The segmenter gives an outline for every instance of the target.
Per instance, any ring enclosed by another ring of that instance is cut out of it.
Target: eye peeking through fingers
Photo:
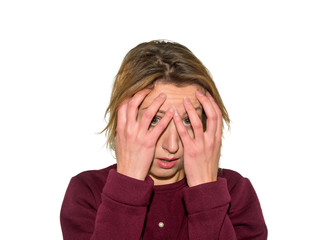
[[[151,119],[150,127],[154,127],[155,126],[160,122],[161,118],[157,116],[154,116],[152,120]],[[182,120],[182,121],[184,125],[188,127],[189,126],[191,126],[191,122],[189,118],[190,117],[187,117]]]
[[[159,122],[161,119],[160,117],[156,116],[151,120],[150,126],[156,126]],[[190,117],[187,117],[182,120],[182,121],[185,126],[191,126],[191,122],[189,118]]]
[[[159,122],[161,120],[160,117],[156,116],[155,115],[151,121],[150,126],[156,126]]]
[[[185,126],[191,126],[191,123],[189,117],[187,117],[182,120],[182,121]]]

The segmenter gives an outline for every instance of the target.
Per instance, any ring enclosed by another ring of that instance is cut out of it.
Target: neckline
[[[184,178],[174,183],[162,185],[154,185],[153,188],[155,192],[165,192],[176,191],[183,188],[183,187],[187,186],[186,178],[184,176]]]

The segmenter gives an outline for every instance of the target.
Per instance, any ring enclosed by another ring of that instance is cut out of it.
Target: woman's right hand
[[[151,89],[143,89],[137,93],[131,98],[126,99],[119,105],[115,142],[117,165],[117,172],[139,180],[144,180],[148,174],[151,165],[154,158],[155,148],[158,139],[172,118],[175,110],[171,107],[166,113],[156,126],[149,130],[150,124],[159,109],[166,99],[166,95],[162,93],[154,99],[152,103],[143,114],[140,122],[137,118],[139,106],[147,95],[150,93]]]

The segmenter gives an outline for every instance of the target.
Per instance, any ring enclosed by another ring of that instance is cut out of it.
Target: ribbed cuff
[[[115,169],[111,169],[108,176],[106,183],[103,190],[103,194],[115,201],[125,204],[135,206],[148,206],[154,184],[152,179],[148,175],[144,181],[138,180],[124,175],[117,172]]]
[[[196,186],[192,187],[188,187],[184,189],[184,198],[187,211],[189,214],[196,213],[219,207],[229,203],[231,199],[227,186],[227,180],[223,178],[218,177],[218,180],[214,182],[206,183]]]

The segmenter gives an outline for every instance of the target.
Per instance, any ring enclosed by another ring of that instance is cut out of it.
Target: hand
[[[184,168],[188,184],[190,187],[209,182],[216,181],[217,179],[218,166],[220,154],[222,127],[222,115],[218,106],[211,95],[207,92],[205,97],[200,91],[196,93],[197,98],[202,105],[207,117],[205,133],[203,130],[203,125],[201,121],[189,99],[185,98],[184,102],[184,106],[188,114],[193,129],[194,137],[191,137],[184,126],[180,117],[176,112],[174,115],[174,121],[181,139],[184,146]]]
[[[174,108],[169,109],[157,125],[150,131],[149,128],[151,122],[160,107],[166,99],[166,94],[160,94],[152,103],[144,113],[140,121],[137,120],[138,108],[144,99],[151,90],[149,89],[145,89],[135,94],[132,98],[125,99],[119,106],[115,142],[117,165],[117,171],[122,174],[141,180],[145,180],[154,157],[155,148],[157,140],[172,118],[174,113]]]

